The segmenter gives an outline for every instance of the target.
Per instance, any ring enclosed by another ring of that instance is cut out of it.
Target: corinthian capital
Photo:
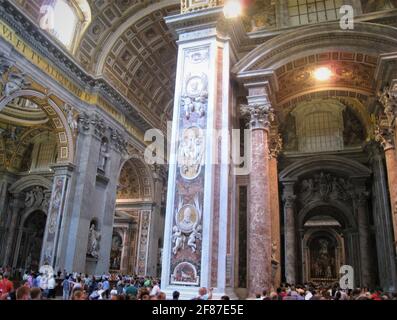
[[[389,125],[393,124],[397,115],[397,86],[396,84],[392,87],[385,87],[382,92],[380,96],[379,100],[382,105],[384,109],[384,113],[385,113],[388,119]]]
[[[255,129],[269,129],[270,124],[274,121],[274,114],[270,104],[252,104],[248,105],[240,105],[241,116],[248,118],[249,122],[250,128]]]

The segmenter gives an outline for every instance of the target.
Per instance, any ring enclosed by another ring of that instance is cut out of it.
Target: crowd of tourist
[[[35,272],[26,272],[20,281],[12,281],[9,277],[8,272],[0,269],[0,300],[46,300],[53,299],[76,300],[179,300],[180,295],[178,291],[173,292],[172,296],[168,296],[162,291],[159,279],[151,277],[130,276],[111,274],[105,274],[101,276],[90,276],[83,274],[59,272],[55,275],[51,274],[46,275]],[[376,300],[397,300],[397,295],[385,293],[380,289],[371,290],[367,289],[341,290],[337,284],[330,286],[321,286],[310,284],[295,286],[285,284],[273,291],[265,291],[247,299],[252,300]],[[213,300],[213,289],[200,288],[194,300]],[[229,296],[223,296],[220,300],[230,300]]]
[[[331,285],[316,285],[312,284],[300,285],[296,286],[285,284],[274,291],[269,292],[265,290],[261,293],[257,293],[254,298],[250,299],[259,300],[299,300],[303,301],[308,300],[397,300],[397,294],[392,294],[384,292],[379,288],[373,290],[366,288],[358,288],[349,290],[341,289],[338,284]]]

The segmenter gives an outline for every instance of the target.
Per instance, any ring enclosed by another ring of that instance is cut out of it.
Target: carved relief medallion
[[[192,126],[182,131],[181,139],[179,147],[179,152],[178,163],[180,168],[180,172],[182,177],[188,180],[192,180],[196,178],[200,173],[203,159],[204,151],[204,134],[202,129],[196,126]]]

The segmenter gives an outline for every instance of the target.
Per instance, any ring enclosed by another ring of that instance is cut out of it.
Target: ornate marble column
[[[18,193],[13,195],[13,197],[11,201],[9,213],[11,214],[11,222],[8,228],[6,244],[5,250],[4,261],[5,265],[12,265],[12,259],[15,253],[15,235],[19,218],[19,213],[24,206],[24,194]]]
[[[295,182],[283,182],[284,189],[283,193],[284,209],[284,241],[285,269],[285,274],[287,283],[292,284],[296,284],[296,280],[297,248],[296,237],[297,239],[297,234],[295,218],[295,201],[296,197],[294,194],[294,186]]]
[[[277,129],[273,127],[270,132],[269,147],[269,197],[271,216],[271,240],[272,244],[271,248],[272,270],[272,282],[274,289],[279,288],[281,281],[281,272],[280,263],[281,255],[280,248],[281,250],[280,221],[279,194],[278,171],[278,156],[282,148],[282,139],[280,134],[278,134]]]
[[[265,289],[270,290],[272,286],[272,238],[271,229],[272,221],[270,200],[269,196],[270,192],[269,167],[269,147],[268,140],[269,128],[274,116],[266,89],[267,82],[246,83],[245,85],[249,92],[248,101],[248,105],[241,106],[241,111],[242,115],[248,118],[251,131],[251,172],[249,178],[249,193],[248,240],[248,284],[250,293],[254,293],[261,292]]]

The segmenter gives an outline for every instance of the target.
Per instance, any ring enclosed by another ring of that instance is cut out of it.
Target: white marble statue
[[[67,121],[73,133],[78,127],[78,123],[74,115],[74,108],[71,106],[65,103],[64,110],[66,114]]]
[[[99,158],[98,163],[98,168],[103,171],[105,171],[106,167],[107,159],[109,158],[108,149],[108,143],[107,141],[103,141],[101,145]]]
[[[172,250],[174,254],[175,256],[179,250],[184,247],[183,246],[185,241],[185,237],[180,229],[176,226],[174,226],[173,229],[173,234],[172,239],[173,237],[174,246]]]
[[[201,235],[200,230],[201,232],[201,227],[200,225],[196,227],[194,227],[192,232],[189,236],[188,241],[188,245],[191,249],[193,253],[195,252],[197,247],[196,242],[197,240],[201,239]]]
[[[91,224],[89,233],[88,244],[87,254],[95,258],[98,258],[99,256],[99,241],[101,237],[101,236],[100,232],[95,229],[95,224]]]

